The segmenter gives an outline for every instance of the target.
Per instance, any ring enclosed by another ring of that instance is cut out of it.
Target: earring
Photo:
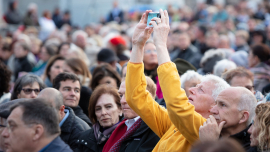
[[[118,116],[122,117],[122,113]]]

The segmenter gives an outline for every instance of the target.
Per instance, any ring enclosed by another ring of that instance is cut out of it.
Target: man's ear
[[[239,124],[246,123],[248,120],[250,115],[248,111],[242,111],[242,113],[241,111],[242,115],[239,121]]]
[[[36,141],[40,139],[44,134],[44,127],[40,124],[36,124],[38,125],[33,126],[34,132],[33,141]]]
[[[60,108],[61,113],[64,112],[65,108],[65,106],[63,104]]]

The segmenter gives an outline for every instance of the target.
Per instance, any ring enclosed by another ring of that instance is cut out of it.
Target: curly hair
[[[9,91],[9,81],[10,83],[12,73],[11,72],[8,68],[4,63],[0,61],[0,87],[1,85],[0,90],[0,98],[4,93],[8,93]]]
[[[256,112],[256,117],[255,119],[256,123],[254,123],[255,127],[260,129],[259,134],[257,138],[258,138],[259,145],[259,149],[264,150],[265,150],[266,147],[268,151],[270,148],[270,143],[268,138],[270,135],[270,103],[268,102],[260,104],[256,107],[255,114]]]

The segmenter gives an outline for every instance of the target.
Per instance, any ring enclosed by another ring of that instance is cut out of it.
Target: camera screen
[[[160,18],[160,13],[149,12],[151,13],[148,14],[147,25],[148,27],[152,27],[154,26],[150,25],[149,24],[152,18],[156,17]]]

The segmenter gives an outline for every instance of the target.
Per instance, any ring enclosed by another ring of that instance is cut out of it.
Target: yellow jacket
[[[151,95],[146,89],[146,80],[144,74],[144,64],[136,64],[129,62],[127,67],[126,84],[126,93],[125,95],[127,102],[130,106],[143,120],[161,139],[157,144],[153,150],[153,152],[188,152],[192,144],[199,139],[199,127],[207,120],[196,112],[194,106],[188,102],[185,92],[181,87],[180,79],[176,68],[175,64],[171,62],[160,65],[158,69],[158,74],[159,80],[165,101],[166,101],[167,110],[154,101]]]

